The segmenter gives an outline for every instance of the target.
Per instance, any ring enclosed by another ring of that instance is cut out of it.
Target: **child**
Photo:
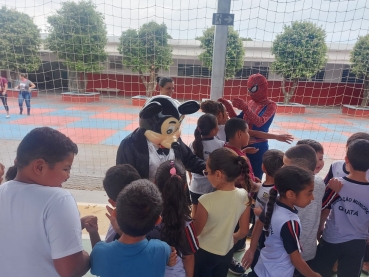
[[[207,100],[202,102],[200,107],[203,112],[212,114],[216,116],[218,121],[219,130],[216,137],[220,140],[226,141],[226,136],[224,128],[225,128],[225,123],[228,121],[229,117],[228,113],[225,107],[222,103],[211,100]],[[283,142],[290,143],[293,141],[293,137],[288,134],[283,134],[279,135],[268,133],[262,131],[252,130],[249,129],[248,132],[250,136],[265,139],[274,139]]]
[[[314,150],[315,150],[317,159],[317,163],[316,167],[314,171],[314,174],[318,174],[322,169],[324,166],[324,149],[322,145],[318,142],[314,140],[310,139],[302,139],[304,140],[299,140],[296,145],[303,145],[303,144],[311,146]]]
[[[329,171],[324,180],[326,186],[332,178],[343,177],[347,176],[349,173],[346,167],[345,160],[340,160],[342,161],[337,161],[332,163],[330,167]],[[369,141],[369,133],[361,132],[357,132],[350,136],[346,144],[346,150],[347,152],[348,145],[355,141],[359,139],[365,139]],[[324,225],[327,218],[330,212],[330,208],[327,208],[324,203],[323,208],[321,215],[321,221],[319,229],[318,237],[319,239],[324,229]],[[365,256],[362,270],[367,273],[369,272],[369,246],[367,246],[366,252]],[[337,271],[337,265],[336,263],[333,269],[333,273]],[[369,179],[369,169],[367,172],[367,179]]]
[[[306,208],[314,198],[313,194],[314,186],[314,178],[312,173],[298,167],[292,166],[287,166],[278,171],[274,179],[275,183],[275,187],[271,190],[266,212],[261,215],[255,226],[250,248],[244,255],[243,262],[245,266],[249,266],[253,259],[257,244],[257,239],[253,239],[256,233],[261,234],[263,226],[267,237],[265,242],[265,246],[261,251],[259,259],[255,267],[254,272],[248,274],[247,277],[253,277],[257,276],[264,277],[292,277],[296,267],[305,277],[318,277],[320,275],[312,271],[307,264],[302,258],[300,252],[302,251],[299,239],[301,224],[295,207]]]
[[[106,193],[109,198],[108,201],[114,209],[116,207],[116,203],[118,195],[124,188],[132,182],[141,179],[140,175],[135,168],[128,164],[121,165],[117,165],[109,168],[105,175],[103,182],[103,186]],[[112,225],[110,225],[105,239],[106,242],[110,242],[119,239],[120,235],[114,229]],[[92,242],[92,248],[100,239],[98,241]]]
[[[247,236],[250,213],[250,209],[248,196],[248,192],[251,188],[248,165],[245,159],[239,156],[232,150],[225,148],[221,148],[213,151],[210,155],[206,163],[206,169],[204,173],[216,191],[204,195],[200,197],[196,216],[194,222],[201,248],[195,253],[195,277],[220,276],[226,276],[232,259],[234,243]],[[243,189],[235,188],[236,181],[240,181],[240,176],[242,176],[242,185]],[[239,220],[240,229],[234,234],[234,230]]]
[[[367,172],[369,169],[369,141],[364,139],[360,139],[348,144],[347,154],[345,158],[345,164],[349,174],[345,177],[337,179],[344,185],[339,192],[339,197],[333,200],[329,217],[325,225],[322,238],[319,244],[317,254],[311,266],[323,276],[329,276],[335,262],[338,260],[338,277],[355,276],[359,276],[360,274],[362,263],[365,254],[366,240],[368,239],[369,217],[368,213],[369,201],[369,181],[367,177]]]
[[[161,193],[163,201],[162,223],[157,226],[147,234],[147,239],[159,239],[167,243],[175,248],[178,255],[176,263],[173,267],[167,267],[165,273],[165,277],[178,277],[193,276],[194,268],[194,254],[198,249],[198,244],[196,232],[190,215],[191,213],[187,200],[187,195],[185,189],[187,187],[186,178],[186,172],[182,164],[178,161],[167,161],[160,165],[155,176],[155,182]]]
[[[63,134],[48,127],[34,129],[23,138],[17,149],[15,166],[8,169],[14,179],[0,186],[0,266],[1,276],[82,276],[90,269],[89,256],[83,249],[82,242],[81,223],[76,203],[71,193],[63,189],[61,184],[69,178],[74,157],[78,151],[77,145]]]
[[[218,131],[218,124],[217,119],[214,115],[210,114],[205,114],[199,117],[197,124],[197,127],[194,132],[195,140],[189,146],[196,156],[206,161],[210,153],[219,148],[223,147],[225,142],[216,138],[215,137]],[[213,188],[205,176],[193,173],[189,189],[190,191],[192,206],[192,215],[194,218],[196,213],[199,197],[202,195],[213,191]]]
[[[269,193],[270,189],[274,186],[274,179],[275,175],[279,169],[283,166],[283,160],[284,152],[274,149],[270,149],[272,150],[267,150],[263,156],[262,165],[263,172],[265,173],[266,177],[265,181],[259,189],[256,197],[255,208],[260,208],[263,210],[267,203],[269,199]]]
[[[225,128],[226,138],[228,142],[225,145],[225,147],[231,149],[237,153],[241,157],[245,159],[248,165],[249,169],[249,173],[250,181],[252,185],[253,191],[257,191],[258,187],[256,183],[261,181],[255,177],[253,171],[251,164],[245,153],[246,149],[243,149],[244,146],[248,144],[249,140],[248,128],[247,123],[243,120],[239,118],[232,118],[227,121]],[[245,270],[237,260],[233,257],[229,270],[230,272],[236,275],[241,275]],[[234,246],[234,252],[238,252],[244,250],[246,246],[246,237],[239,240]],[[253,223],[254,217],[253,213],[251,209],[250,219]],[[236,187],[241,187],[236,181]],[[237,224],[235,231],[236,232],[239,227]]]
[[[343,177],[347,176],[350,172],[348,171],[344,160],[340,160],[340,161],[333,162],[331,166],[327,175],[324,180],[325,183],[328,184],[329,180],[335,177]],[[369,133],[361,132],[357,132],[350,136],[346,144],[346,150],[351,143],[359,139],[364,139],[369,141]],[[367,177],[369,180],[369,170],[367,173]]]
[[[322,202],[325,192],[325,185],[322,179],[315,175],[314,178],[314,192],[313,190],[314,200],[310,204],[303,208],[297,208],[298,212],[298,216],[301,222],[302,229],[301,230],[301,237],[300,239],[303,251],[302,254],[302,258],[309,264],[314,257],[315,257],[317,245],[317,233],[319,228],[321,209]],[[283,160],[285,166],[295,166],[314,172],[317,164],[317,154],[311,146],[302,144],[292,147],[286,151]]]
[[[108,243],[104,242],[100,242],[96,244],[91,253],[91,274],[103,277],[120,276],[164,276],[165,269],[170,257],[171,249],[166,243],[155,239],[148,241],[145,236],[156,225],[161,222],[162,202],[160,193],[154,184],[147,180],[142,179],[133,182],[124,189],[122,191],[117,198],[116,219],[122,234],[119,240]]]

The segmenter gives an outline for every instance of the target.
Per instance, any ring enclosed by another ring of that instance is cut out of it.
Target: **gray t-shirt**
[[[320,222],[322,200],[324,196],[325,192],[325,185],[323,181],[319,176],[315,176],[314,185],[314,192],[313,190],[314,199],[307,207],[303,208],[295,207],[298,211],[298,216],[300,219],[302,229],[301,232],[300,240],[302,247],[302,257],[305,261],[309,261],[315,257],[317,248],[317,234]]]
[[[214,189],[208,180],[206,176],[201,175],[193,173],[189,188],[191,192],[199,194],[204,194],[212,192]],[[225,142],[217,139],[218,138],[214,138],[212,139],[207,140],[203,140],[202,139],[204,160],[206,161],[211,153],[215,150],[224,147]],[[193,149],[192,142],[189,146],[192,151],[194,151]]]
[[[28,91],[31,83],[32,82],[27,79],[23,81],[20,80],[19,83],[19,89],[22,91]]]

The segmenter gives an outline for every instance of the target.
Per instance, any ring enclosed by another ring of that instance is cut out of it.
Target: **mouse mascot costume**
[[[232,105],[226,100],[222,98],[217,101],[223,103],[230,117],[238,117],[244,119],[247,123],[250,129],[265,132],[267,133],[276,113],[276,104],[268,98],[268,81],[262,74],[255,74],[248,77],[247,89],[252,99],[247,103],[238,97],[232,100]],[[262,180],[263,173],[261,168],[262,164],[262,157],[269,147],[267,139],[253,138],[256,142],[248,146],[260,149],[256,154],[247,154],[254,171],[255,176]],[[233,108],[234,107],[243,111],[237,116]]]
[[[154,181],[155,175],[158,167],[164,162],[170,160],[177,160],[181,161],[187,170],[194,173],[201,174],[205,167],[205,162],[194,155],[187,145],[183,143],[180,138],[181,132],[181,124],[185,115],[192,114],[198,111],[200,107],[196,101],[188,101],[181,104],[177,101],[168,96],[161,95],[150,98],[139,113],[139,128],[122,140],[117,152],[116,164],[129,164],[136,168],[141,177]]]

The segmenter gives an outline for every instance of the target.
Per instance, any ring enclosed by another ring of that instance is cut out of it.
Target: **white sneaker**
[[[10,118],[10,115],[6,115],[6,118]]]

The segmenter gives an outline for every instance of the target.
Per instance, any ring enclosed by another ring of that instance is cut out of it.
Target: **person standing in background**
[[[9,108],[7,102],[7,95],[8,83],[7,79],[1,76],[0,77],[0,97],[5,109],[7,114],[6,117],[6,118],[10,118],[9,112]]]
[[[159,86],[160,91],[160,95],[165,95],[171,97],[173,97],[172,96],[174,92],[174,83],[172,78],[168,77],[157,77],[157,79],[156,79]]]
[[[32,82],[27,79],[27,75],[25,73],[21,73],[20,76],[20,78],[18,86],[15,87],[19,89],[20,89],[19,94],[18,101],[20,110],[20,114],[24,113],[23,112],[23,104],[24,100],[25,100],[27,108],[27,114],[29,117],[30,113],[30,106],[31,94],[31,90],[36,87]]]

